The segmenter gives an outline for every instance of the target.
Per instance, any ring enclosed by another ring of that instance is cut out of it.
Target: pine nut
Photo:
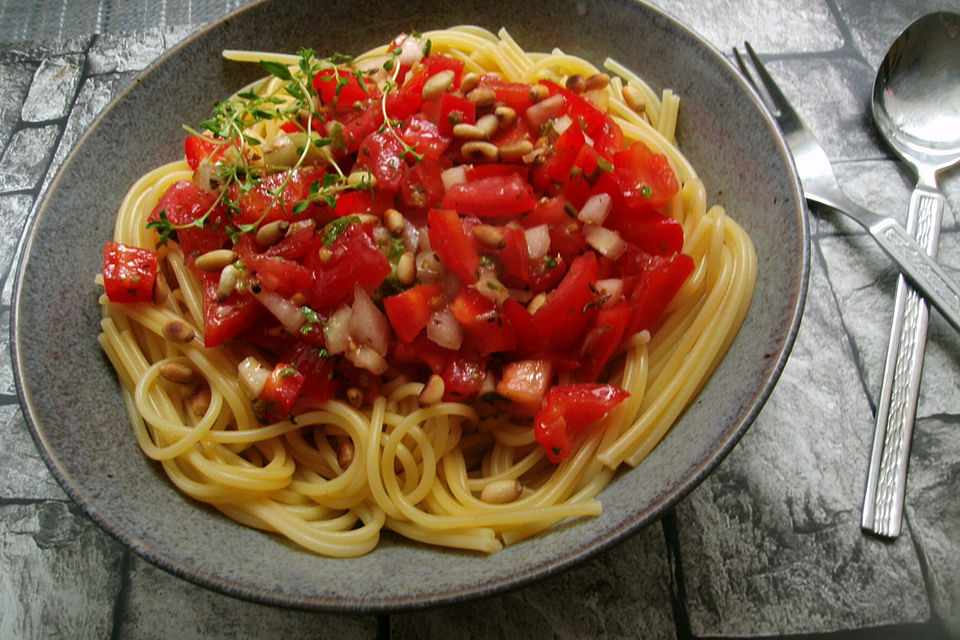
[[[455,78],[455,71],[448,69],[438,73],[431,77],[424,83],[422,91],[422,98],[425,100],[434,100],[438,98],[452,86]]]
[[[363,392],[359,388],[355,387],[349,387],[346,393],[346,396],[348,403],[355,408],[359,408],[363,403]]]
[[[355,455],[355,446],[352,440],[346,437],[338,438],[337,451],[337,463],[341,470],[344,470],[349,467],[353,460]]]
[[[464,74],[461,80],[460,91],[465,94],[476,88],[480,80],[480,76],[473,72],[469,72]]]
[[[209,409],[211,401],[211,390],[209,386],[204,385],[193,394],[190,397],[188,401],[191,410],[195,416],[203,416]]]
[[[625,102],[630,109],[638,113],[642,113],[645,112],[645,102],[641,93],[641,92],[634,87],[629,85],[623,85],[621,93]]]
[[[610,76],[604,73],[597,73],[586,78],[585,85],[585,91],[596,90],[601,90],[607,87],[610,83]]]
[[[503,128],[508,128],[515,122],[517,115],[516,110],[510,107],[503,105],[496,107],[494,114],[498,121],[499,125]]]
[[[224,302],[233,294],[236,289],[239,276],[239,270],[232,264],[225,266],[221,272],[216,292],[218,302]]]
[[[537,103],[548,97],[549,91],[545,85],[538,84],[531,86],[529,93],[530,102]]]
[[[318,251],[318,257],[322,263],[326,263],[330,261],[333,256],[333,252],[329,248],[325,247],[321,247]]]
[[[258,244],[265,247],[274,245],[282,239],[286,234],[290,226],[289,222],[285,220],[276,220],[261,227],[257,232],[255,237]]]
[[[517,479],[505,479],[490,482],[482,488],[480,499],[484,502],[490,504],[503,504],[511,502],[519,498],[522,493],[522,485]]]
[[[193,368],[181,362],[165,362],[159,367],[158,371],[159,375],[169,381],[179,384],[190,384],[195,378],[195,372]]]
[[[484,140],[486,136],[482,130],[477,126],[472,124],[463,123],[457,124],[453,127],[453,133],[454,137],[460,140],[473,141]]]
[[[487,87],[478,87],[473,89],[466,94],[466,98],[477,106],[480,107],[489,106],[494,104],[496,100],[496,93],[491,89]]]
[[[534,148],[532,143],[528,140],[516,140],[499,146],[499,155],[501,160],[506,161],[514,160],[522,157],[532,152]]]
[[[194,330],[187,325],[179,321],[174,320],[166,323],[163,328],[163,334],[169,341],[177,343],[185,343],[189,342],[194,338],[195,334]]]
[[[361,170],[359,171],[355,171],[348,175],[347,180],[347,184],[350,186],[360,188],[372,188],[376,183],[376,178],[370,172]]]
[[[167,283],[166,279],[160,270],[158,270],[154,283],[152,295],[152,300],[154,305],[159,306],[163,305],[167,300],[169,293],[169,286]]]
[[[404,285],[413,284],[416,278],[416,266],[414,254],[406,250],[400,257],[397,264],[397,278],[400,283]]]
[[[497,228],[491,225],[485,224],[479,224],[473,227],[474,236],[481,245],[489,249],[502,249],[506,244],[505,238],[502,232]]]
[[[422,390],[419,396],[420,403],[424,405],[432,405],[441,401],[445,390],[444,380],[438,375],[433,373],[427,381]]]
[[[461,150],[462,155],[467,161],[474,162],[495,162],[498,158],[498,150],[496,146],[488,142],[480,141],[470,141],[462,145]]]
[[[582,75],[578,74],[573,74],[567,78],[565,85],[568,90],[579,94],[584,92],[586,87],[586,81]]]
[[[527,306],[527,310],[531,315],[536,313],[546,302],[546,294],[541,292],[535,296],[531,299]]]
[[[207,252],[201,255],[196,258],[195,265],[198,269],[209,272],[218,272],[228,265],[236,261],[236,255],[233,250],[225,249],[220,249]]]
[[[392,208],[386,210],[383,215],[384,224],[389,233],[394,236],[398,236],[405,230],[406,221],[403,215],[397,210]]]
[[[476,123],[476,128],[482,132],[484,138],[488,139],[490,137],[499,129],[499,122],[495,114],[487,114],[478,119]]]

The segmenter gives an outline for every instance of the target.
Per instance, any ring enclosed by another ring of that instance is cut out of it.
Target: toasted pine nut
[[[464,123],[454,125],[453,130],[453,134],[455,138],[462,140],[473,141],[484,140],[486,136],[483,131],[476,125]]]
[[[529,98],[532,103],[537,103],[548,97],[549,91],[545,85],[538,84],[531,86],[529,92]]]
[[[195,378],[195,372],[193,368],[181,362],[166,362],[159,366],[158,372],[160,376],[172,382],[180,384],[190,384]]]
[[[239,276],[239,270],[232,264],[225,266],[221,272],[216,292],[218,302],[222,302],[228,299],[236,289]]]
[[[463,120],[463,114],[459,111],[450,111],[447,115],[448,122],[453,126],[460,124]]]
[[[424,405],[432,405],[440,402],[443,396],[445,389],[444,381],[439,375],[433,374],[426,382],[419,396],[420,403]]]
[[[325,247],[321,247],[318,251],[318,257],[322,263],[326,263],[330,261],[333,256],[333,252],[329,248]]]
[[[499,128],[499,122],[495,114],[488,114],[479,118],[476,123],[476,127],[483,133],[484,138],[488,138],[494,134]]]
[[[641,93],[641,92],[634,87],[629,85],[623,85],[621,93],[625,102],[630,109],[638,113],[642,113],[645,112],[645,102]]]
[[[496,107],[494,114],[502,128],[508,128],[515,122],[517,114],[515,109],[504,105]]]
[[[152,298],[153,304],[159,306],[165,303],[169,294],[169,286],[165,278],[160,270],[158,270],[154,283]]]
[[[496,100],[496,93],[491,89],[487,87],[478,87],[473,89],[466,94],[466,98],[471,102],[480,107],[493,105]]]
[[[352,387],[347,388],[346,397],[348,401],[352,406],[356,408],[360,407],[363,403],[363,392],[357,387]]]
[[[502,232],[497,228],[491,225],[485,224],[479,224],[473,227],[474,236],[481,245],[489,249],[502,249],[506,244],[505,238]]]
[[[534,148],[532,143],[528,140],[516,140],[500,146],[499,151],[500,159],[504,161],[514,160],[522,157],[532,152]]]
[[[424,83],[422,91],[422,96],[424,100],[434,100],[438,98],[451,87],[455,78],[455,71],[448,69],[435,74]]]
[[[376,179],[371,172],[360,170],[362,171],[355,171],[347,176],[347,185],[355,187],[373,187],[376,183]]]
[[[179,343],[186,343],[190,341],[194,338],[195,334],[194,330],[187,325],[179,321],[174,320],[166,323],[163,328],[163,332],[165,337],[172,342]]]
[[[473,72],[469,72],[464,74],[461,80],[460,91],[465,94],[476,88],[480,80],[480,76]]]
[[[263,246],[272,246],[281,240],[287,232],[290,226],[289,222],[285,220],[277,220],[263,226],[257,231],[256,238],[257,243]]]
[[[398,236],[404,231],[406,223],[404,216],[396,209],[390,208],[385,211],[383,215],[383,220],[386,228],[391,235]]]
[[[344,470],[349,467],[353,460],[355,455],[355,446],[353,442],[350,438],[343,437],[338,438],[337,451],[337,463],[341,470]]]
[[[546,300],[546,294],[541,292],[535,296],[531,299],[527,306],[527,310],[530,314],[534,314],[545,304]]]
[[[482,141],[471,141],[463,144],[461,148],[461,153],[466,160],[473,162],[495,162],[498,158],[498,150],[496,146],[488,142]]]
[[[191,396],[188,401],[191,410],[195,416],[202,416],[208,411],[211,401],[211,388],[207,385],[203,385]]]
[[[400,283],[405,285],[412,284],[416,278],[416,264],[414,254],[406,250],[398,259],[397,268],[397,278]]]
[[[602,73],[598,73],[590,76],[585,80],[585,91],[604,89],[609,85],[610,81],[609,75]]]
[[[502,480],[492,481],[483,487],[480,498],[483,502],[491,504],[503,504],[511,502],[517,499],[522,493],[522,485],[517,479],[504,479]]]
[[[196,258],[195,265],[198,269],[209,272],[218,272],[236,260],[236,255],[233,250],[225,249],[218,249],[202,254]]]
[[[586,86],[586,82],[583,76],[579,74],[573,74],[567,78],[565,85],[567,89],[575,93],[583,93]]]

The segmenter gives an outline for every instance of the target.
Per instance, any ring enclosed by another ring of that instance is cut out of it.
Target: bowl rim
[[[41,457],[60,486],[89,518],[116,540],[153,565],[197,585],[251,602],[318,612],[379,615],[458,603],[518,588],[565,571],[616,545],[661,518],[703,481],[730,452],[757,417],[778,381],[796,340],[807,296],[811,256],[808,212],[794,162],[784,137],[756,91],[723,53],[692,28],[660,10],[641,1],[632,2],[690,37],[704,51],[729,72],[730,77],[755,106],[763,125],[771,135],[781,159],[790,170],[789,180],[794,213],[800,222],[801,250],[801,267],[794,287],[789,326],[778,345],[777,357],[762,385],[756,389],[742,413],[715,450],[664,499],[649,510],[624,519],[586,544],[549,564],[540,564],[500,579],[479,583],[475,587],[449,590],[424,597],[384,598],[375,602],[359,602],[351,598],[335,596],[295,596],[286,592],[259,589],[241,581],[195,569],[142,539],[119,522],[82,489],[59,458],[36,417],[38,413],[28,388],[20,346],[25,301],[22,296],[27,260],[36,239],[38,222],[51,207],[51,195],[57,191],[66,171],[92,134],[120,103],[151,75],[190,45],[207,37],[226,23],[275,0],[256,0],[230,12],[193,33],[152,61],[131,80],[92,121],[77,140],[29,215],[15,252],[16,268],[10,313],[10,354],[21,411]]]

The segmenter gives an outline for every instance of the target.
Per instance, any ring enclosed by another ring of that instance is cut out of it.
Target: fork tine
[[[753,88],[765,106],[771,113],[776,114],[777,110],[771,99],[763,89],[746,62],[742,56],[738,48],[734,46],[733,53],[741,73],[744,77]]]
[[[744,45],[756,71],[762,82],[764,88],[774,103],[775,107],[772,111],[785,131],[794,129],[805,128],[799,116],[791,106],[789,101],[762,63],[754,50],[749,43],[745,41]]]

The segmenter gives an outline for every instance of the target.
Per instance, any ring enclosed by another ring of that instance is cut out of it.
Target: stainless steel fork
[[[758,80],[738,50],[734,48],[734,55],[745,77],[755,88],[762,101],[777,121],[791,151],[806,199],[832,208],[848,216],[863,227],[898,266],[903,274],[945,318],[954,328],[960,331],[960,287],[907,231],[892,218],[881,216],[852,201],[840,188],[824,150],[790,105],[787,99],[766,70],[748,42],[744,44]]]

